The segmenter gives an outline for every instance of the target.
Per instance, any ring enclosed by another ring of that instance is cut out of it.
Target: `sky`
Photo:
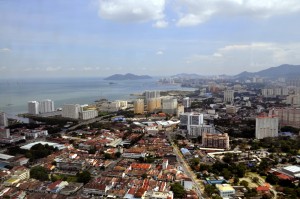
[[[181,73],[194,73],[202,75],[218,75],[223,74],[234,75],[244,71],[253,72],[283,64],[300,64],[300,0],[294,0],[150,0],[74,0],[70,1],[62,0],[0,0],[0,78],[41,77],[106,76],[118,73],[148,74],[154,76],[166,76]]]

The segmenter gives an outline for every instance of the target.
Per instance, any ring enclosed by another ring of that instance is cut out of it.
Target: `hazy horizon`
[[[235,0],[155,0],[151,1],[141,0],[97,0],[51,1],[29,0],[25,2],[2,0],[0,4],[0,77],[5,78],[34,77],[105,77],[115,74],[131,73],[140,75],[161,76],[169,76],[181,73],[191,73],[210,76],[225,74],[230,75],[235,75],[245,71],[254,72],[284,64],[300,65],[300,37],[299,33],[300,2],[296,0],[268,0],[264,1],[254,0],[247,1]]]

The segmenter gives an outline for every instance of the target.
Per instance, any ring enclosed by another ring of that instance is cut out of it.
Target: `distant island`
[[[147,79],[151,79],[153,78],[147,75],[137,75],[129,73],[123,75],[121,74],[115,74],[104,79],[107,80],[140,80]]]

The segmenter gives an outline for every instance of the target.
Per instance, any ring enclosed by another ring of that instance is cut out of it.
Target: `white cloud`
[[[138,22],[157,21],[162,20],[164,17],[165,0],[136,0],[98,0],[98,15],[102,18],[119,22]],[[162,23],[159,24],[162,25]]]
[[[7,69],[7,67],[2,66],[1,68],[0,66],[0,71],[3,71]]]
[[[287,44],[269,43],[251,43],[249,44],[240,44],[228,45],[218,49],[210,55],[196,54],[190,56],[184,61],[191,66],[200,66],[205,67],[207,73],[211,72],[212,67],[214,71],[220,71],[220,73],[232,74],[236,74],[242,71],[246,70],[252,72],[260,70],[267,67],[276,66],[283,64],[300,64],[300,43]]]
[[[0,48],[0,53],[6,53],[11,52],[11,49],[7,48]]]
[[[94,69],[91,67],[84,67],[83,70],[86,71],[90,71]]]
[[[215,15],[228,16],[235,16],[233,17],[241,16],[264,17],[264,18],[279,15],[300,11],[300,5],[299,0],[236,0],[177,0],[179,8],[179,18],[177,22],[177,26],[194,26],[205,22]]]
[[[156,52],[156,55],[163,55],[164,53],[164,52],[160,50]]]
[[[48,67],[47,66],[46,71],[51,72],[57,71],[61,70],[61,67]]]
[[[153,24],[153,27],[160,28],[166,28],[168,26],[168,22],[164,20],[158,20],[160,21],[155,21],[157,22]]]

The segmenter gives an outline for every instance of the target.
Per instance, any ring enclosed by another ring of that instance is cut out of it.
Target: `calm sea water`
[[[27,112],[27,102],[34,100],[39,101],[45,99],[49,99],[53,100],[56,108],[61,107],[63,104],[70,103],[89,104],[101,98],[105,98],[109,100],[129,100],[135,98],[129,94],[137,93],[141,93],[146,90],[162,90],[160,91],[169,90],[192,90],[194,89],[183,88],[179,85],[163,85],[159,83],[156,78],[148,80],[120,81],[107,81],[102,78],[52,78],[50,79],[5,79],[0,80],[0,111],[6,112],[11,117],[17,114]],[[112,82],[115,84],[110,84]]]

